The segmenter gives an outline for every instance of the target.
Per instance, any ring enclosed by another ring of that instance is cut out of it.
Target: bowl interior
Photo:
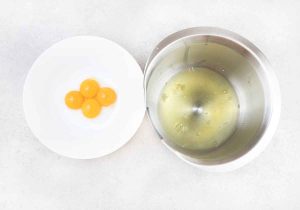
[[[268,86],[264,84],[265,78],[264,72],[257,58],[244,46],[233,40],[219,36],[197,35],[182,38],[168,45],[156,55],[147,67],[146,88],[146,102],[149,115],[158,133],[166,144],[176,151],[181,153],[186,158],[193,162],[206,165],[219,164],[233,160],[241,156],[246,153],[257,143],[265,128],[267,123],[266,117],[269,111],[267,96]],[[159,119],[158,114],[158,103],[161,91],[165,84],[171,77],[179,72],[192,67],[206,67],[222,75],[228,80],[235,90],[239,103],[239,116],[235,131],[223,144],[213,150],[205,151],[192,150],[180,147],[168,139]]]

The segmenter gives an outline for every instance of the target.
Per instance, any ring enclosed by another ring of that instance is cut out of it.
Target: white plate
[[[86,159],[100,157],[113,152],[127,143],[134,134],[140,125],[143,119],[145,111],[143,87],[143,74],[139,66],[133,57],[125,50],[114,42],[102,38],[90,36],[79,36],[63,40],[55,44],[44,52],[34,63],[26,79],[23,94],[23,103],[26,119],[34,135],[47,147],[51,150],[57,153],[71,158]],[[65,94],[71,90],[79,90],[80,83],[87,78],[94,78],[99,82],[101,86],[108,86],[113,88],[117,94],[117,102],[111,107],[103,108],[101,113],[96,119],[89,119],[84,117],[80,110],[72,110],[66,107],[64,100]]]

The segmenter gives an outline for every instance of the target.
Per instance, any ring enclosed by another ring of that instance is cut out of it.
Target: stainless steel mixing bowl
[[[152,53],[147,62],[145,68],[145,78],[144,82],[147,110],[150,118],[158,134],[167,147],[184,160],[201,168],[214,171],[223,171],[235,169],[247,163],[260,153],[265,147],[273,136],[279,120],[280,106],[280,92],[278,82],[267,60],[260,50],[247,40],[239,35],[223,29],[210,27],[199,27],[182,30],[169,36],[159,43]],[[238,123],[234,132],[225,143],[215,149],[206,152],[200,151],[194,151],[182,148],[172,143],[166,136],[160,124],[157,107],[161,91],[167,81],[175,74],[189,67],[206,67],[221,74],[230,82],[234,89],[238,98],[240,107]]]

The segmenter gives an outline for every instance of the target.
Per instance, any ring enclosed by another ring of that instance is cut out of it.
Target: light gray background
[[[0,15],[0,209],[62,210],[127,209],[282,209],[300,209],[300,131],[299,127],[300,111],[300,1],[293,0],[205,1],[190,0],[175,1],[143,0],[121,1],[89,0],[51,0],[47,1],[37,0],[24,1],[0,0]],[[125,47],[137,60],[142,67],[154,46],[167,35],[181,29],[195,26],[219,26],[236,32],[252,41],[265,53],[271,62],[279,78],[283,100],[281,120],[278,130],[272,142],[261,156],[245,167],[230,173],[218,174],[204,172],[188,165],[177,158],[162,145],[155,134],[147,117],[135,136],[124,148],[104,158],[91,160],[74,160],[62,157],[49,151],[35,138],[26,124],[22,108],[22,87],[27,73],[37,56],[54,43],[65,38],[76,35],[94,35],[106,37]]]

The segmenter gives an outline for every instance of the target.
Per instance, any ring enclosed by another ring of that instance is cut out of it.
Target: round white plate
[[[47,147],[51,150],[57,153],[71,158],[86,159],[100,157],[115,151],[127,143],[137,130],[142,122],[145,111],[143,87],[143,74],[139,66],[133,57],[125,50],[115,43],[106,39],[92,36],[79,36],[63,40],[55,44],[40,55],[33,65],[26,79],[23,92],[23,103],[26,119],[34,135]],[[87,78],[93,78],[97,80],[101,86],[107,86],[113,88],[117,94],[117,100],[115,104],[109,107],[103,108],[101,113],[96,119],[91,119],[85,118],[80,110],[72,110],[66,107],[64,100],[65,94],[71,90],[79,90],[80,83]]]

